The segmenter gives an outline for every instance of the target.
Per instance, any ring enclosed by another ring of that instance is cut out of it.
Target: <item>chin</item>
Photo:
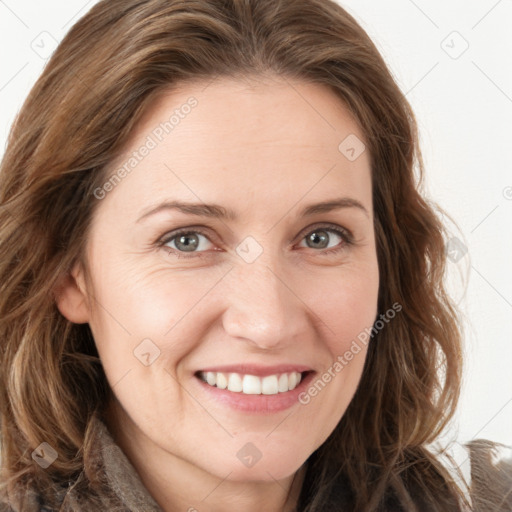
[[[251,481],[270,482],[284,479],[294,474],[301,466],[304,461],[283,461],[282,457],[272,457],[265,460],[263,457],[251,466],[248,466],[236,459],[235,463],[228,461],[221,472],[217,466],[214,473],[221,478],[225,478],[229,474],[226,480],[233,481]]]

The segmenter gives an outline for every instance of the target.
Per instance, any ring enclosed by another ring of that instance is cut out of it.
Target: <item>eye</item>
[[[184,258],[196,256],[204,256],[201,251],[197,251],[197,249],[204,249],[204,243],[202,243],[201,238],[202,237],[208,240],[208,237],[201,231],[189,228],[187,229],[183,229],[172,233],[159,242],[160,245],[179,258]],[[193,253],[189,255],[185,253]]]
[[[208,237],[202,230],[194,228],[184,228],[170,233],[157,242],[157,245],[163,248],[170,254],[179,258],[204,257],[208,256],[207,246],[209,241]],[[346,249],[354,243],[352,234],[347,230],[339,226],[327,225],[329,226],[318,226],[305,232],[301,240],[305,240],[308,248],[317,249],[328,249],[319,252],[323,255],[328,255],[340,252]],[[332,238],[333,233],[335,242],[337,238],[342,240],[330,248],[328,248]],[[207,242],[202,241],[203,237]]]
[[[328,250],[323,250],[322,254],[326,255],[338,253],[354,243],[352,234],[347,230],[338,226],[326,225],[328,226],[318,226],[307,232],[307,236],[304,238],[308,247],[313,248],[325,249],[327,246]],[[334,233],[335,237],[333,238],[340,238],[342,241],[341,246],[339,242],[330,248],[328,244],[331,242],[332,236],[328,233]]]

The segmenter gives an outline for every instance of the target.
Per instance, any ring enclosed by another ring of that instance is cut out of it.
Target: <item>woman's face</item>
[[[98,203],[86,249],[91,281],[87,286],[79,267],[73,272],[78,288],[60,298],[59,309],[71,320],[89,323],[115,399],[111,405],[119,419],[117,428],[138,434],[137,446],[151,446],[152,456],[178,458],[221,478],[268,481],[292,475],[326,439],[341,419],[359,383],[367,348],[353,342],[376,319],[379,279],[373,224],[370,158],[362,143],[363,134],[338,98],[324,86],[291,81],[248,83],[220,78],[211,84],[199,83],[162,96],[146,113],[123,156],[110,169],[115,176],[95,193]],[[309,371],[294,390],[291,373]],[[208,372],[209,385],[197,375],[200,371]],[[311,206],[341,201],[338,207]],[[192,206],[173,207],[176,202]]]

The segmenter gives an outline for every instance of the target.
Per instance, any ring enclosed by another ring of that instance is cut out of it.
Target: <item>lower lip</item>
[[[198,377],[194,376],[203,390],[216,400],[237,410],[250,413],[269,414],[276,413],[287,409],[300,402],[298,398],[300,394],[306,390],[314,376],[315,372],[310,372],[303,377],[297,387],[292,390],[286,392],[269,395],[260,394],[256,395],[245,394],[241,392],[233,392],[226,389],[220,389],[215,386],[211,386]]]

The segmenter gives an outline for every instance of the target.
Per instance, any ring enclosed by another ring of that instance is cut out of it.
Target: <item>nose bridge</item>
[[[286,283],[287,277],[278,263],[278,258],[268,254],[260,255],[252,264],[241,260],[230,273],[230,294],[227,298],[228,305],[224,314],[224,328],[230,336],[248,339],[262,347],[269,348],[291,342],[300,328],[300,303],[291,290],[291,283]]]

